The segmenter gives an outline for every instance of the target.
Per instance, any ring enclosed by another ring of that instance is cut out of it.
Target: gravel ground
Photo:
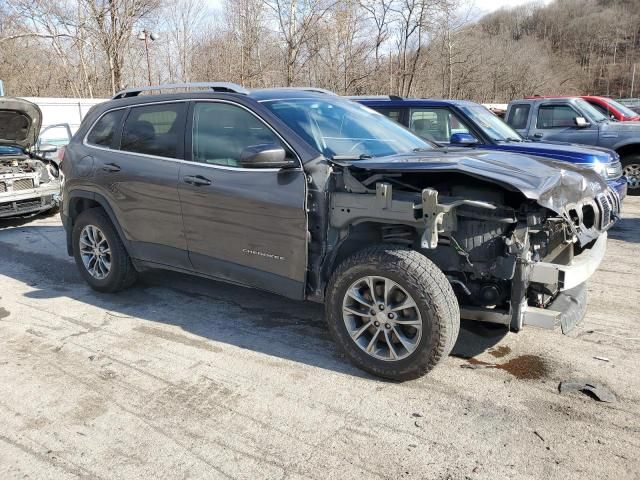
[[[57,215],[0,224],[0,478],[62,479],[79,477],[137,479],[160,478],[309,478],[542,479],[640,479],[640,314],[638,308],[640,286],[640,198],[628,198],[624,208],[624,219],[611,231],[606,261],[589,284],[589,308],[586,321],[568,336],[531,327],[518,334],[479,324],[465,323],[453,354],[424,379],[399,384],[382,381],[356,370],[341,357],[327,335],[320,305],[290,301],[265,293],[169,273],[148,274],[135,288],[117,295],[97,295],[82,282],[71,259],[66,256],[63,231]],[[576,378],[599,383],[613,391],[618,401],[604,404],[580,393],[558,394],[558,382]],[[462,368],[486,361],[498,368]]]

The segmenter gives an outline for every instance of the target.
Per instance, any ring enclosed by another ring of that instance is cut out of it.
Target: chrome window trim
[[[193,166],[195,165],[224,170],[254,172],[261,172],[270,173],[282,171],[282,168],[248,168],[217,165],[166,157],[108,148],[92,144],[87,141],[87,138],[99,120],[105,115],[114,111],[152,105],[192,102],[208,102],[227,103],[242,108],[254,116],[278,137],[294,154],[299,164],[294,168],[288,168],[287,171],[302,171],[302,162],[300,156],[282,136],[258,115],[250,109],[245,106],[235,102],[223,99],[208,99],[192,98],[190,99],[170,100],[130,105],[112,108],[102,113],[91,125],[83,139],[82,144],[86,147],[111,152],[115,152],[128,155],[148,157],[154,159],[176,162]]]

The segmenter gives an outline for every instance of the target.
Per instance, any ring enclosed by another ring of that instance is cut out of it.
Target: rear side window
[[[123,128],[121,144],[121,150],[137,153],[170,158],[181,158],[184,141],[184,122],[187,105],[184,101],[180,103],[154,105],[135,107],[131,109]]]
[[[402,111],[401,109],[383,108],[375,108],[378,112],[397,122],[397,123],[401,123]]]
[[[114,137],[125,111],[126,110],[117,110],[104,114],[98,121],[87,136],[87,143],[111,149]]]
[[[530,111],[530,105],[526,104],[521,104],[519,105],[513,105],[509,112],[507,123],[514,129],[527,129],[527,123]]]
[[[572,108],[566,105],[543,105],[538,109],[537,128],[541,129],[560,128],[575,127],[575,118],[580,115]]]

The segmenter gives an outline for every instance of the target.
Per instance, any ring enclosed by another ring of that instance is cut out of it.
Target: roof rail
[[[236,93],[243,94],[248,94],[249,90],[237,84],[228,82],[194,82],[192,83],[164,84],[153,86],[129,88],[118,92],[112,99],[120,99],[138,96],[140,93],[145,92],[158,90],[181,89],[192,89],[196,88],[203,89],[209,89],[218,92]]]
[[[388,99],[393,100],[404,100],[404,98],[400,96],[394,95],[354,95],[346,97],[351,99],[370,100],[384,100]]]
[[[314,87],[281,87],[277,89],[280,90],[303,91],[305,91],[315,93],[320,93],[329,95],[338,96],[339,95],[334,92],[326,89]]]

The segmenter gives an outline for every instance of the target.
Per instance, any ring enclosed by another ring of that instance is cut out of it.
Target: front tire
[[[450,284],[444,274],[425,256],[413,250],[389,245],[379,245],[358,252],[344,261],[335,271],[328,285],[326,297],[326,316],[330,332],[335,341],[355,365],[372,374],[396,381],[403,381],[417,378],[425,374],[450,353],[458,336],[460,321],[459,305]]]
[[[623,175],[626,176],[628,184],[628,189],[627,194],[635,196],[640,195],[640,154],[627,155],[622,159]]]
[[[95,291],[110,293],[114,293],[130,286],[135,282],[137,274],[123,243],[105,212],[100,208],[93,208],[81,212],[74,224],[72,235],[74,258],[77,266],[83,278]]]

